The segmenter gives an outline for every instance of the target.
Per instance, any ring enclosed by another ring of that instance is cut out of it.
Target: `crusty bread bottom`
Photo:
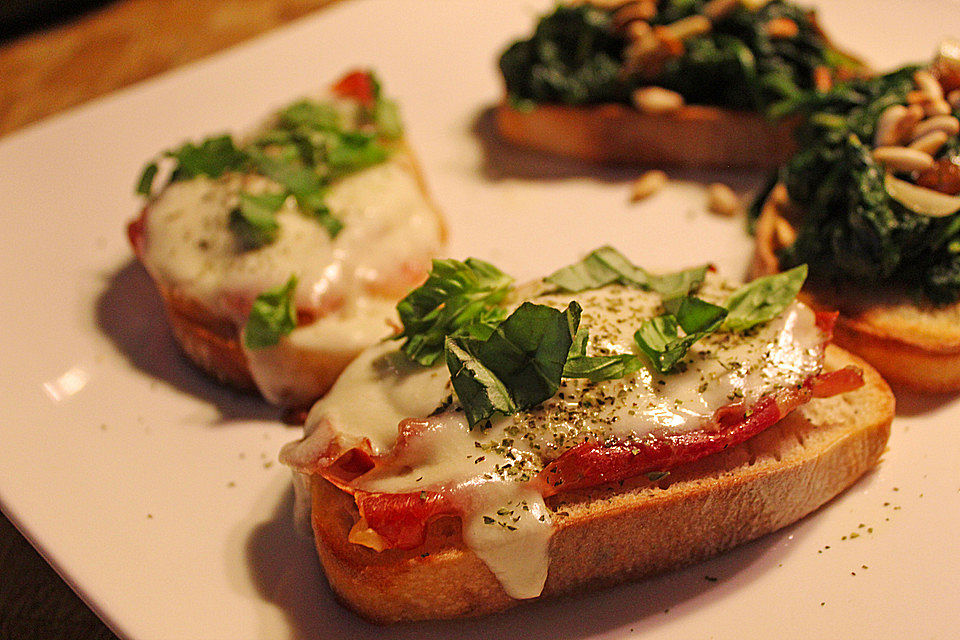
[[[823,284],[810,281],[801,294],[803,301],[816,309],[840,311],[834,330],[834,343],[861,356],[877,369],[889,382],[921,392],[948,392],[960,390],[960,302],[943,307],[919,306],[906,292],[884,291],[867,291],[853,284]],[[779,272],[778,249],[786,246],[801,213],[794,210],[782,185],[777,185],[765,204],[756,228],[756,249],[750,277]]]
[[[894,410],[894,398],[884,380],[859,358],[832,346],[827,350],[827,368],[834,369],[853,363],[864,368],[865,385],[860,389],[834,398],[814,400],[750,441],[674,470],[656,485],[643,478],[619,487],[602,487],[555,496],[547,501],[554,514],[556,529],[550,545],[550,566],[543,597],[632,580],[696,562],[790,524],[826,503],[876,464],[885,447]],[[489,614],[520,603],[506,595],[489,569],[462,543],[459,521],[451,517],[432,522],[425,544],[411,551],[390,550],[379,552],[347,542],[347,534],[359,516],[352,497],[319,477],[312,478],[312,518],[318,551],[330,584],[342,601],[365,617],[380,623]]]
[[[672,114],[646,114],[621,104],[607,104],[592,106],[538,105],[529,111],[520,111],[503,102],[496,110],[496,122],[503,137],[517,145],[577,159],[601,163],[651,163],[693,167],[706,166],[776,166],[790,157],[796,147],[792,135],[794,124],[789,121],[771,121],[756,113],[726,110],[708,106],[690,105]]]

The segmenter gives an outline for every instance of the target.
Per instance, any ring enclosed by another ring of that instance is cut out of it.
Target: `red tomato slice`
[[[365,107],[371,110],[375,105],[375,89],[372,77],[369,72],[357,70],[349,73],[342,77],[332,88],[332,89],[338,96],[355,100]]]

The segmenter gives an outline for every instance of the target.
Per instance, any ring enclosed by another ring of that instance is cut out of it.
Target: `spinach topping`
[[[229,225],[241,250],[255,249],[273,241],[278,231],[276,213],[292,195],[301,211],[316,219],[333,239],[342,229],[343,223],[331,213],[324,201],[329,184],[339,177],[385,161],[390,153],[389,141],[398,138],[402,133],[398,109],[393,101],[382,96],[379,83],[371,76],[374,97],[372,107],[358,105],[357,122],[347,122],[342,114],[333,104],[311,100],[298,101],[281,110],[272,126],[241,147],[228,134],[208,138],[198,145],[189,142],[162,155],[175,163],[168,182],[193,179],[198,176],[219,177],[229,171],[241,171],[270,178],[284,189],[279,193],[255,194],[240,192],[238,207],[230,212]],[[137,193],[149,197],[159,170],[158,163],[152,160],[144,169],[136,187]]]
[[[914,87],[912,77],[918,67],[912,65],[872,79],[855,79],[823,94],[807,94],[789,106],[804,116],[804,123],[797,132],[800,150],[777,176],[786,186],[791,200],[805,212],[794,244],[780,251],[781,264],[787,267],[808,263],[812,273],[821,279],[843,278],[863,284],[898,288],[936,304],[948,304],[960,300],[960,214],[936,218],[917,214],[889,196],[884,185],[884,168],[873,160],[871,147],[880,113],[890,105],[905,104],[907,95]],[[960,158],[957,141],[940,149],[937,158]],[[753,215],[760,213],[760,199],[752,208]]]
[[[540,19],[532,36],[511,45],[501,56],[499,65],[512,103],[522,106],[540,103],[559,103],[577,105],[610,102],[629,103],[631,92],[639,86],[656,85],[680,92],[687,102],[775,113],[782,102],[795,100],[805,91],[812,89],[815,67],[857,66],[855,62],[828,48],[809,11],[782,0],[774,0],[755,10],[740,6],[714,23],[710,32],[686,40],[683,53],[666,61],[662,69],[642,69],[631,73],[626,70],[628,39],[614,27],[614,12],[589,5],[561,6]],[[661,26],[702,12],[707,0],[670,0],[659,3],[657,14],[650,20],[650,25]],[[797,27],[796,37],[771,38],[765,25],[778,18],[790,19]]]
[[[807,272],[805,267],[754,281],[735,291],[722,307],[692,296],[704,279],[706,266],[663,276],[651,275],[611,247],[602,247],[589,254],[585,259],[551,274],[544,282],[563,292],[575,292],[616,283],[662,293],[666,314],[641,322],[635,338],[639,354],[587,356],[588,330],[580,325],[581,306],[571,301],[564,312],[547,305],[525,302],[509,314],[503,304],[512,290],[512,279],[490,264],[479,260],[435,260],[427,282],[397,304],[404,330],[393,338],[404,340],[400,351],[426,367],[444,357],[456,394],[471,426],[484,423],[496,414],[508,415],[535,406],[556,394],[562,378],[580,378],[595,382],[631,376],[647,361],[663,375],[673,370],[696,341],[716,331],[745,331],[778,315],[793,301]]]

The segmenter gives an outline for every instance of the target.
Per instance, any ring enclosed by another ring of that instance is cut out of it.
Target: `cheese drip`
[[[466,545],[486,563],[510,596],[520,599],[540,595],[547,575],[549,542],[552,531],[550,512],[531,482],[546,464],[580,442],[684,433],[712,426],[716,410],[736,402],[751,404],[780,389],[799,386],[822,367],[822,335],[809,308],[795,302],[776,318],[743,334],[717,333],[696,343],[674,373],[662,375],[647,367],[626,378],[595,383],[565,378],[557,395],[531,410],[493,420],[489,427],[470,429],[457,403],[445,405],[451,393],[447,368],[409,369],[397,378],[385,373],[382,362],[402,362],[395,345],[382,344],[346,369],[331,394],[316,404],[307,421],[305,438],[284,448],[282,460],[306,474],[329,462],[321,458],[332,446],[347,449],[368,439],[376,456],[392,451],[400,419],[424,418],[428,427],[391,461],[356,479],[355,487],[370,492],[405,493],[426,490],[445,492],[466,508],[462,530]],[[574,298],[584,307],[580,325],[590,330],[587,355],[636,353],[633,335],[641,320],[664,312],[658,294],[613,285],[577,294],[554,294],[535,297],[533,301],[562,309]],[[713,302],[722,302],[733,289],[712,275],[698,295]]]

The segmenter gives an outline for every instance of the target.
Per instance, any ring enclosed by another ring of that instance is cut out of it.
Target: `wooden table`
[[[322,7],[335,0],[117,0],[66,25],[26,36],[0,45],[0,137],[53,114],[228,47]],[[0,640],[17,638],[112,639],[116,637],[54,572],[4,516],[0,515]]]

